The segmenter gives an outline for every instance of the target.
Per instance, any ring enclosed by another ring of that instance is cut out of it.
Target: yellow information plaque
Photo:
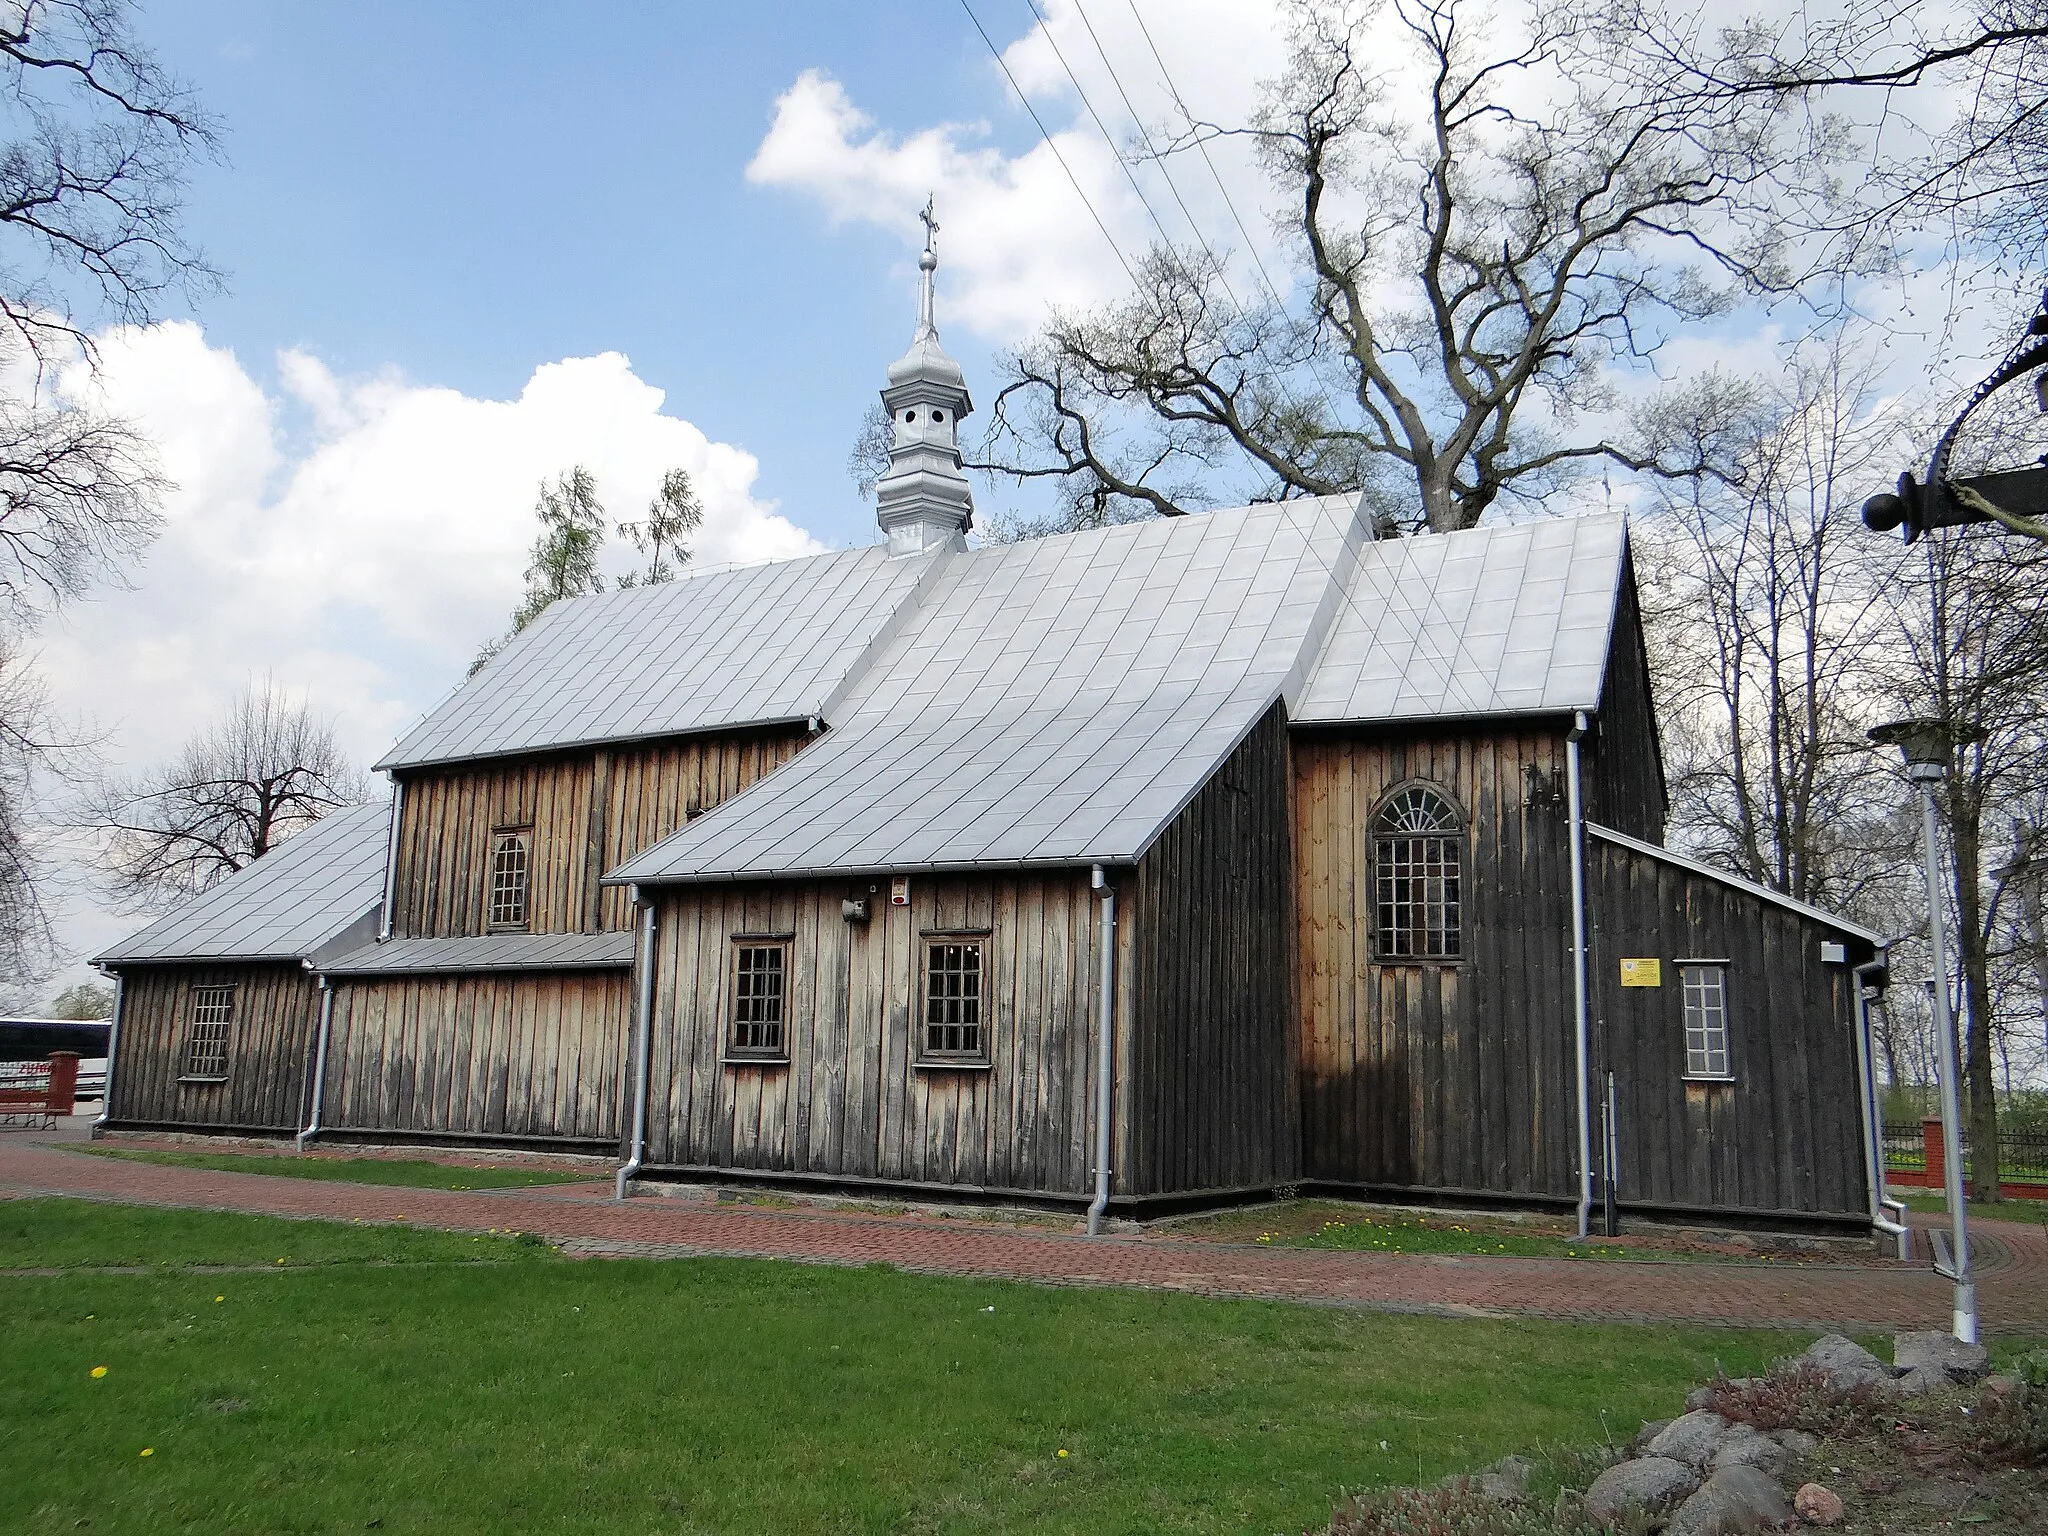
[[[1661,987],[1661,960],[1656,958],[1623,958],[1620,962],[1620,978],[1622,987]]]

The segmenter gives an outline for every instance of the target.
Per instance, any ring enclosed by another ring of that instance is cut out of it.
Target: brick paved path
[[[0,1135],[0,1196],[65,1195],[122,1202],[408,1224],[451,1230],[529,1230],[580,1254],[669,1256],[722,1255],[855,1265],[880,1262],[911,1271],[1075,1285],[1119,1285],[1443,1314],[1863,1330],[1948,1326],[1949,1286],[1928,1270],[1821,1264],[1668,1263],[1348,1253],[1201,1242],[1150,1234],[1098,1238],[914,1216],[882,1217],[817,1209],[780,1210],[652,1196],[613,1204],[608,1182],[482,1192],[450,1192],[212,1172],[91,1157],[19,1135]],[[2048,1333],[2048,1228],[2000,1222],[1984,1233],[1979,1272],[1980,1310],[1988,1334]]]

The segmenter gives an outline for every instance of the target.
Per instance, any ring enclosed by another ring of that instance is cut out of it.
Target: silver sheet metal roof
[[[1787,909],[1846,934],[1865,940],[1882,952],[1890,941],[1878,933],[1828,910],[1800,901],[1768,887],[1695,859],[1588,821],[1585,829],[1593,837],[1700,876]]]
[[[824,737],[750,788],[611,873],[612,882],[719,879],[871,870],[1128,862],[1143,851],[1277,699],[1294,692],[1343,599],[1335,577],[1348,576],[1361,540],[1349,501],[1330,498],[1153,521],[946,556],[943,569],[859,679]]]
[[[94,962],[111,966],[150,962],[215,959],[296,960],[309,957],[380,906],[389,823],[389,803],[377,803],[335,813],[97,957]]]
[[[405,768],[540,750],[796,720],[831,713],[846,683],[933,566],[932,556],[891,560],[880,546],[682,577],[664,584],[557,602],[399,742],[376,767]]]
[[[481,936],[389,940],[360,947],[320,963],[317,969],[331,976],[350,976],[552,970],[614,969],[632,965],[636,940],[630,931],[593,934],[496,934]]]
[[[1603,514],[1384,541],[1373,546],[1359,560],[1344,604],[1313,668],[1308,686],[1290,718],[1299,722],[1343,722],[1561,712],[1598,708],[1626,550],[1625,519]]]

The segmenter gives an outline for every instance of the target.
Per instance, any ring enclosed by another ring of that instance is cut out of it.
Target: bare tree
[[[1698,12],[1670,6],[1644,13],[1643,48],[1666,78],[1717,101],[1767,97],[1799,101],[1800,119],[1837,136],[1841,120],[1830,109],[1861,109],[1868,162],[1855,200],[1838,228],[1862,237],[1895,240],[1932,228],[1995,250],[2003,260],[2037,272],[2048,265],[2048,0],[1981,0],[1956,8],[1928,6],[1911,0],[1849,0],[1830,9],[1774,8],[1712,32],[1697,25]],[[1909,106],[1932,123],[1922,129]]]
[[[48,1016],[56,1019],[94,1021],[109,1019],[113,1012],[115,996],[111,988],[95,983],[78,983],[59,993],[47,1006]]]
[[[105,781],[92,792],[83,822],[100,842],[99,862],[112,894],[132,907],[149,908],[176,902],[261,858],[287,838],[335,810],[365,802],[367,783],[336,742],[331,726],[268,682],[247,688],[218,721],[195,735],[173,761],[136,777]]]
[[[1826,154],[1788,155],[1780,98],[1687,92],[1645,64],[1629,19],[1590,2],[1486,7],[1473,0],[1294,0],[1289,65],[1250,124],[1233,129],[1186,117],[1150,151],[1168,168],[1224,137],[1248,136],[1291,207],[1284,222],[1300,263],[1298,294],[1244,298],[1213,251],[1157,246],[1135,267],[1136,292],[1100,313],[1058,316],[1018,357],[995,404],[983,469],[1079,484],[1079,509],[1107,499],[1170,515],[1222,493],[1274,498],[1367,490],[1401,523],[1444,531],[1472,526],[1502,501],[1536,502],[1590,464],[1677,476],[1702,469],[1673,445],[1593,425],[1615,402],[1611,366],[1654,358],[1674,327],[1712,318],[1745,294],[1784,293],[1792,284],[1779,208],[1788,197],[1826,197]],[[1408,45],[1415,70],[1397,81],[1385,69],[1388,31]]]
[[[673,579],[677,569],[694,558],[691,546],[684,541],[703,525],[703,508],[686,470],[677,467],[666,474],[642,521],[618,524],[618,532],[650,561],[645,572],[632,572],[618,579],[621,588],[664,583]]]
[[[97,581],[117,579],[157,533],[162,482],[136,429],[56,386],[56,366],[81,356],[96,365],[92,326],[148,322],[172,296],[192,297],[215,286],[219,276],[184,238],[180,226],[186,166],[216,146],[216,131],[191,96],[131,34],[129,0],[18,0],[0,10],[0,968],[19,982],[45,974],[56,953],[44,892],[48,876],[39,780],[75,778],[82,744],[58,728],[19,637],[41,618]]]
[[[1734,477],[1673,483],[1664,490],[1658,515],[1637,524],[1653,665],[1672,783],[1674,835],[1736,872],[1801,900],[1847,909],[1911,855],[1909,826],[1902,844],[1894,781],[1867,742],[1897,651],[1899,546],[1872,539],[1857,523],[1858,503],[1899,449],[1902,425],[1895,409],[1881,409],[1876,368],[1838,335],[1795,358],[1782,385],[1759,396],[1711,452],[1729,461]],[[1659,429],[1680,438],[1697,423],[1681,411],[1669,411]]]
[[[0,629],[0,972],[16,982],[40,979],[50,971],[57,953],[45,893],[49,863],[43,831],[34,815],[39,778],[69,767],[78,743],[66,740],[55,721],[47,688],[4,631]]]

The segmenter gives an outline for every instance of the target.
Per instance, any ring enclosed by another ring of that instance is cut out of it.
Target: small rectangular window
[[[488,897],[488,926],[492,929],[527,928],[531,829],[506,829],[492,834]]]
[[[947,938],[926,941],[925,1014],[922,1059],[928,1062],[981,1063],[988,1059],[986,1030],[982,1012],[983,951],[980,940]]]
[[[1687,1077],[1725,1079],[1732,1077],[1729,1055],[1726,1003],[1725,968],[1719,965],[1683,964],[1679,966],[1683,998]]]
[[[185,1056],[184,1077],[217,1080],[227,1077],[229,1036],[234,1014],[235,990],[233,985],[197,986],[193,993],[193,1006]]]
[[[787,943],[739,941],[734,948],[734,1000],[730,1050],[733,1055],[782,1060],[786,1055]]]

